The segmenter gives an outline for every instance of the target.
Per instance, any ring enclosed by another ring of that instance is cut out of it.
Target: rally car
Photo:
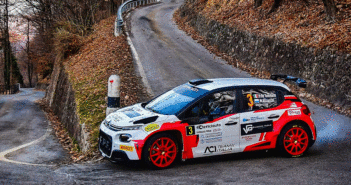
[[[123,108],[107,116],[100,126],[99,149],[103,156],[113,161],[122,160],[142,160],[149,166],[153,168],[167,168],[179,160],[241,152],[272,149],[277,148],[284,156],[296,157],[301,156],[313,144],[317,137],[316,128],[310,116],[310,112],[307,106],[289,90],[285,84],[276,81],[251,78],[222,78],[220,79],[202,79],[192,80],[169,91],[157,97],[146,103],[142,103]],[[301,86],[305,86],[305,82],[294,78]],[[284,77],[287,81],[289,77],[284,76],[273,76],[271,78]]]

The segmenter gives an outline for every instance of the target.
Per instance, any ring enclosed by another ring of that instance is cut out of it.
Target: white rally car
[[[107,116],[100,126],[99,149],[103,156],[113,161],[121,159],[130,160],[142,160],[149,166],[155,168],[164,168],[168,167],[178,160],[233,153],[277,148],[286,156],[300,156],[313,144],[317,137],[315,126],[310,116],[310,112],[307,106],[291,93],[288,87],[282,83],[271,80],[266,80],[250,78],[225,78],[223,79],[204,79],[192,80],[169,91],[148,102],[123,108]],[[305,85],[304,81],[299,81],[301,86]],[[284,75],[286,81],[290,78]]]

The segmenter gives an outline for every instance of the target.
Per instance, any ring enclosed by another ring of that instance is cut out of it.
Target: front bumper
[[[109,129],[106,126],[102,125],[100,127],[99,142],[98,144],[99,150],[103,157],[105,157],[113,161],[124,160],[140,160],[135,147],[135,143],[134,141],[126,142],[121,142],[119,138],[120,134],[126,134],[126,132],[124,131],[113,131]]]

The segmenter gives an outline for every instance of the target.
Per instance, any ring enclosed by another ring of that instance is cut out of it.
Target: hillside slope
[[[351,53],[351,0],[335,0],[338,10],[337,16],[335,21],[327,21],[322,0],[304,0],[284,1],[276,11],[270,14],[269,13],[274,0],[264,0],[262,6],[254,8],[254,0],[197,0],[192,3],[194,10],[208,18],[216,20],[224,24],[244,30],[262,36],[279,38],[286,42],[292,42],[306,47],[327,48],[344,52]]]
[[[114,23],[116,16],[113,16],[101,21],[93,27],[94,29],[93,33],[85,37],[73,37],[75,42],[70,42],[70,46],[76,44],[77,52],[68,56],[64,61],[55,63],[54,71],[51,77],[52,81],[48,89],[46,98],[50,107],[68,132],[75,144],[69,144],[68,148],[75,156],[79,155],[72,150],[80,149],[90,155],[97,152],[97,144],[99,131],[99,127],[106,115],[107,95],[107,82],[110,75],[117,74],[121,77],[120,98],[122,107],[139,102],[140,93],[143,93],[143,86],[139,83],[139,79],[135,74],[132,56],[129,46],[124,35],[117,37],[113,36],[114,30]],[[62,134],[57,135],[60,138]],[[67,145],[67,143],[62,144]]]
[[[266,0],[264,5],[256,10],[253,6],[253,1],[238,1],[230,0],[226,1],[210,0],[187,0],[174,15],[177,25],[208,49],[224,59],[230,64],[249,72],[254,76],[262,78],[269,78],[270,74],[287,74],[303,78],[308,82],[307,88],[298,93],[300,97],[347,115],[351,116],[351,80],[350,71],[351,67],[350,42],[350,15],[344,12],[350,12],[350,8],[344,9],[339,13],[335,22],[327,22],[322,10],[319,18],[311,16],[304,21],[311,21],[316,26],[309,29],[301,29],[295,25],[302,23],[298,15],[308,16],[310,12],[301,14],[298,3],[305,3],[300,1],[284,2],[276,12],[267,15],[272,0]],[[319,39],[310,36],[310,32],[318,29]],[[341,30],[332,31],[321,28],[332,27]],[[315,8],[322,6],[315,3]],[[318,12],[319,10],[314,9],[311,12]],[[306,36],[304,42],[299,41]],[[351,7],[347,3],[345,7]],[[287,17],[291,17],[290,21]]]

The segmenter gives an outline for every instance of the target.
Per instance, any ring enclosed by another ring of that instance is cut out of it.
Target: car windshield
[[[146,109],[160,114],[170,115],[174,115],[177,113],[189,104],[194,100],[203,95],[209,91],[194,87],[193,87],[187,84],[186,84],[179,86],[167,92],[156,98],[150,102],[145,106]]]

